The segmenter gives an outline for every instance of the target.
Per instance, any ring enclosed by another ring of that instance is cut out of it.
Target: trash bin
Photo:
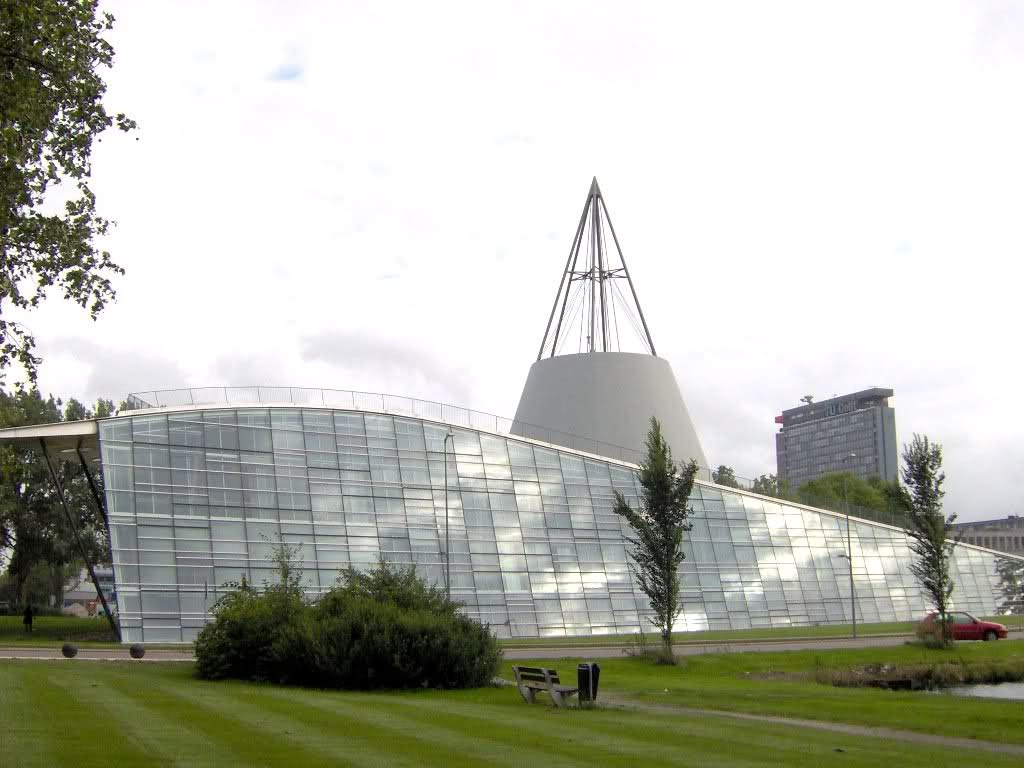
[[[580,663],[577,668],[578,695],[581,705],[592,703],[597,699],[600,669],[598,663]]]

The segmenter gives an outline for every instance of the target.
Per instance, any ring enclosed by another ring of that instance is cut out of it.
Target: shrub
[[[300,617],[307,607],[301,584],[301,572],[291,563],[296,549],[280,544],[273,555],[279,571],[280,581],[276,584],[265,584],[262,594],[246,584],[228,584],[237,588],[219,599],[213,610],[214,620],[201,630],[194,643],[198,674],[206,679],[236,678],[258,680],[276,680],[282,676],[285,660],[277,649],[287,628]]]
[[[370,570],[363,572],[350,567],[341,571],[337,585],[324,596],[320,603],[327,611],[332,602],[345,602],[355,598],[365,598],[381,603],[391,603],[401,609],[424,610],[434,613],[456,615],[459,604],[446,598],[445,592],[438,587],[429,584],[420,578],[412,566],[406,568],[390,566],[381,558]]]
[[[441,590],[424,582],[412,568],[394,568],[380,561],[370,572],[344,571],[337,585],[312,604],[303,598],[294,569],[261,594],[244,585],[220,600],[214,610],[215,620],[201,631],[195,647],[199,675],[211,679],[228,677],[355,689],[428,687],[455,688],[487,685],[497,671],[502,651],[489,628],[458,612],[458,604],[448,600]]]
[[[290,627],[279,649],[293,662],[288,670],[289,678],[300,683],[331,687],[366,689],[423,687],[458,688],[488,685],[496,672],[502,654],[492,633],[478,622],[456,613],[437,613],[426,610],[402,608],[395,603],[378,601],[359,596],[333,595],[334,599],[317,604],[303,620]]]

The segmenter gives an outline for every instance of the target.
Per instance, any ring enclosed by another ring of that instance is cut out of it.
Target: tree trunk
[[[27,575],[19,570],[14,573],[15,595],[15,599],[19,605],[23,605],[25,602],[24,590],[27,579]]]
[[[674,621],[673,607],[675,602],[675,595],[673,590],[669,588],[667,597],[668,599],[665,608],[665,613],[662,626],[663,662],[667,664],[674,664],[674,657],[672,649],[672,632]],[[668,578],[665,583],[669,583]]]

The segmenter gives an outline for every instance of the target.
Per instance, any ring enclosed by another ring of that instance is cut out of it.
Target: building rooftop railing
[[[528,424],[514,419],[443,403],[402,396],[348,390],[275,386],[189,388],[131,393],[126,400],[128,410],[198,406],[203,407],[285,404],[307,407],[318,407],[373,411],[387,414],[420,418],[448,425],[534,439],[576,450],[635,464],[643,458],[639,451],[582,436],[565,433],[542,426]]]
[[[127,410],[186,407],[215,407],[288,404],[297,406],[363,410],[424,419],[448,425],[531,439],[637,465],[643,458],[641,452],[626,447],[523,422],[510,418],[443,403],[387,394],[335,389],[276,386],[246,386],[242,387],[198,387],[131,393],[127,399]],[[848,511],[853,516],[904,528],[904,522],[900,516],[851,504]],[[794,496],[791,501],[808,504],[840,513],[847,512],[846,506],[824,499],[801,499]],[[737,488],[748,491],[762,492],[753,479],[733,476]],[[715,482],[714,472],[709,467],[698,467],[698,479],[711,483]]]

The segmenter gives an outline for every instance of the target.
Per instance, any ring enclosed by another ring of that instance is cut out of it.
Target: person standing
[[[27,603],[23,616],[23,623],[25,628],[25,632],[32,633],[33,619],[34,614],[32,608],[31,603]]]

